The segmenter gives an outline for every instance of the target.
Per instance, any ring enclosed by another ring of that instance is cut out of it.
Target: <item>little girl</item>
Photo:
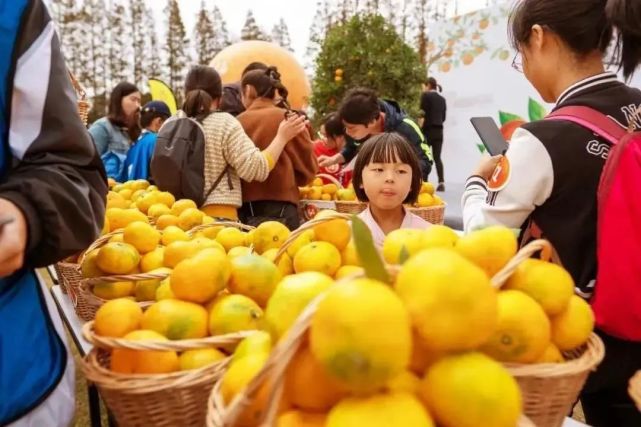
[[[401,228],[424,229],[432,225],[406,210],[403,205],[415,202],[419,194],[422,183],[422,176],[417,154],[411,145],[400,135],[396,133],[383,133],[372,137],[363,144],[356,159],[353,176],[353,186],[358,199],[363,202],[369,202],[369,207],[359,215],[371,230],[376,247],[382,247],[386,235],[393,231]]]

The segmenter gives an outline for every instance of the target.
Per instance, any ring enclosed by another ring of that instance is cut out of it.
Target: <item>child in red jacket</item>
[[[340,119],[336,113],[330,113],[325,119],[321,128],[320,133],[323,138],[314,142],[314,153],[318,159],[319,156],[333,156],[341,151],[345,143],[345,132],[344,127]],[[320,168],[319,173],[333,176],[345,187],[351,182],[352,170],[346,171],[346,166],[335,165]],[[322,180],[327,183],[327,180]]]

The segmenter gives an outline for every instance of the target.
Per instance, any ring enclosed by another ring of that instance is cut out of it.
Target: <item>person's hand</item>
[[[280,123],[278,131],[278,135],[286,141],[289,141],[302,132],[307,130],[308,120],[304,116],[300,115],[291,115]]]
[[[479,176],[483,178],[487,181],[489,181],[497,165],[503,156],[500,155],[490,157],[486,156],[482,158],[473,175]]]
[[[336,154],[338,155],[330,156],[322,155],[318,157],[318,163],[320,167],[326,168],[334,165],[338,163],[340,159],[339,158],[340,154]]]
[[[0,199],[0,221],[6,218],[12,218],[13,221],[4,225],[0,232],[0,277],[5,277],[10,275],[21,268],[24,263],[24,255],[27,243],[27,226],[25,218],[21,210],[11,202],[4,199]]]

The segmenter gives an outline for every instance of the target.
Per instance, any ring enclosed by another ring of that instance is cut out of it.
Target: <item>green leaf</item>
[[[482,144],[477,144],[477,148],[478,148],[481,154],[485,153],[486,149],[484,145]]]
[[[529,97],[529,103],[528,108],[530,121],[535,121],[542,120],[547,114],[546,109],[535,100]]]
[[[356,251],[365,271],[366,276],[372,279],[380,281],[389,284],[390,278],[386,270],[382,259],[374,244],[371,232],[366,224],[356,215],[352,215],[352,229]]]
[[[509,122],[515,120],[524,120],[519,116],[514,114],[501,111],[499,111],[499,118],[501,125],[504,125]]]

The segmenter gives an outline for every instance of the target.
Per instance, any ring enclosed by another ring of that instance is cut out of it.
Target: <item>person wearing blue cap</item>
[[[170,110],[166,103],[159,101],[151,101],[144,105],[141,111],[140,120],[140,124],[143,130],[139,138],[128,152],[124,167],[121,182],[139,179],[149,179],[149,167],[154,151],[158,132],[165,120],[171,116]]]

